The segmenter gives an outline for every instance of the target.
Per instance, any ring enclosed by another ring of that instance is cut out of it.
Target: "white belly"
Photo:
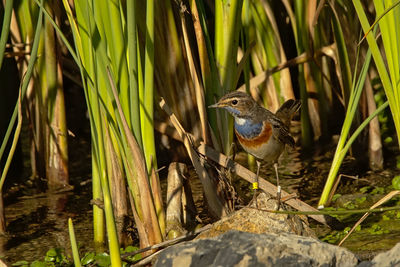
[[[285,145],[277,141],[273,138],[271,138],[267,143],[263,144],[259,147],[256,148],[252,147],[244,147],[243,145],[244,150],[250,154],[251,154],[257,158],[272,162],[277,161],[282,152],[283,152]]]

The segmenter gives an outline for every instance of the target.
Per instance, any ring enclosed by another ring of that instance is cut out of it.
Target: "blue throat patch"
[[[242,124],[238,124],[235,119],[235,121],[234,125],[237,132],[239,134],[243,137],[249,139],[251,139],[259,135],[261,132],[263,128],[263,122],[255,123],[250,120],[244,120],[246,121]]]

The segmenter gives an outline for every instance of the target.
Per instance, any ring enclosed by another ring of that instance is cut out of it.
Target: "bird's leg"
[[[277,210],[279,210],[281,202],[281,188],[279,182],[278,167],[278,163],[276,162],[274,162],[274,167],[276,176],[277,192]]]
[[[256,160],[257,166],[256,180],[252,185],[252,189],[254,190],[253,193],[253,201],[255,201],[256,207],[258,209],[257,195],[257,191],[259,187],[258,181],[259,183],[259,173],[261,162],[258,160]]]

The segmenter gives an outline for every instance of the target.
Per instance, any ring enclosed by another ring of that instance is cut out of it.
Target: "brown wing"
[[[251,112],[256,116],[253,116],[254,120],[259,122],[260,121],[266,121],[271,124],[272,128],[272,133],[275,138],[276,139],[282,143],[294,147],[295,143],[294,139],[290,136],[290,134],[288,126],[277,116],[268,110],[261,107],[262,106],[258,106]]]

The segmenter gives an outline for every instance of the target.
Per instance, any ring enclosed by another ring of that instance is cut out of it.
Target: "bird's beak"
[[[221,106],[219,105],[221,104],[218,103],[208,106],[208,108],[218,108]]]

